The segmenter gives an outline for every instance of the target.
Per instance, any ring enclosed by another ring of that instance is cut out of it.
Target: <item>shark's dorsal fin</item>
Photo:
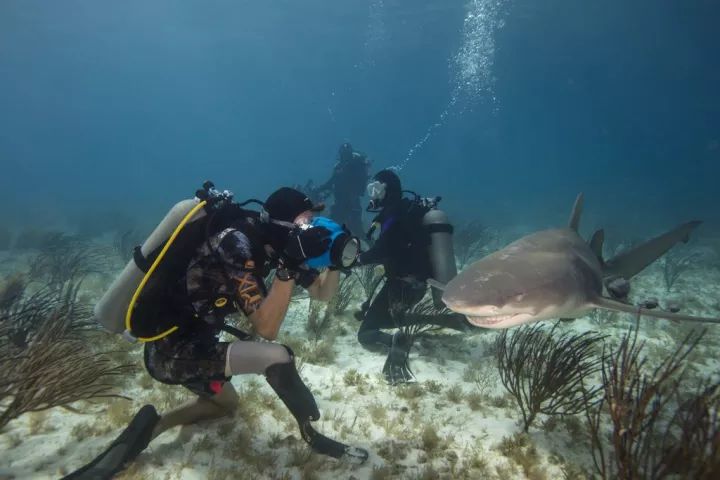
[[[578,231],[580,222],[580,218],[582,213],[583,207],[584,197],[583,193],[579,193],[575,201],[571,214],[569,222],[568,227],[576,232]]]
[[[661,235],[640,244],[627,251],[623,252],[607,261],[603,267],[603,276],[618,276],[629,279],[641,271],[664,254],[671,248],[678,243],[688,241],[690,233],[702,223],[701,221],[691,221],[680,225],[673,229]]]
[[[599,297],[593,302],[596,307],[616,311],[618,311],[665,319],[676,320],[689,321],[720,324],[720,318],[698,317],[654,309],[650,310],[627,304],[605,297]]]
[[[589,242],[589,246],[600,262],[603,265],[603,255],[602,255],[604,240],[604,229],[600,229],[595,231],[591,238]]]

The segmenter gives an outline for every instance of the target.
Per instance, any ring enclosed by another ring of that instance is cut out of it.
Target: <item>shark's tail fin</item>
[[[580,218],[582,213],[584,201],[584,195],[582,192],[577,195],[571,214],[568,226],[571,229],[577,232],[579,227],[580,222]]]
[[[650,310],[620,302],[604,297],[600,297],[593,303],[599,308],[636,314],[658,318],[662,318],[671,320],[675,320],[699,322],[720,324],[720,318],[700,317],[669,312],[661,310]]]
[[[616,276],[630,279],[664,254],[678,242],[688,242],[690,233],[702,223],[701,221],[691,221],[680,225],[666,233],[645,242],[607,261],[602,272],[605,277],[610,276]]]

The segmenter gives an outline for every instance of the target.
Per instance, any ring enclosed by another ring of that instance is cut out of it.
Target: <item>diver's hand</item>
[[[291,259],[299,261],[303,261],[309,258],[318,257],[327,251],[330,245],[331,241],[330,237],[331,233],[327,228],[321,227],[315,227],[303,230],[299,229],[294,230],[290,235],[287,245],[284,250],[284,255]]]
[[[393,336],[391,347],[383,369],[383,374],[390,385],[395,385],[412,381],[414,377],[409,367],[409,353],[411,345],[409,337],[400,331],[397,331]]]
[[[295,271],[295,279],[297,284],[302,287],[306,289],[313,285],[319,276],[319,272],[315,269],[301,268]]]
[[[281,280],[295,280],[296,284],[306,289],[315,283],[320,274],[318,270],[301,265],[299,261],[280,259],[276,276]]]

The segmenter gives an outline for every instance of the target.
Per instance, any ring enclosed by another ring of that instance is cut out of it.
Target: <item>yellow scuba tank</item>
[[[174,205],[141,246],[139,251],[144,258],[164,244],[166,245],[146,273],[139,267],[135,258],[130,260],[95,306],[94,315],[97,321],[107,330],[114,333],[122,334],[131,341],[137,340],[130,332],[130,319],[135,301],[139,295],[145,283],[161,260],[165,252],[176,235],[181,231],[185,224],[199,220],[205,216],[206,212],[203,208],[206,202],[197,198],[180,201]],[[153,339],[140,339],[146,341]]]
[[[453,242],[452,238],[453,228],[445,212],[436,208],[431,208],[423,217],[422,222],[424,227],[430,236],[429,254],[434,280],[442,284],[446,284],[457,275]],[[437,308],[445,307],[441,299],[443,292],[437,288],[432,287],[433,302]]]

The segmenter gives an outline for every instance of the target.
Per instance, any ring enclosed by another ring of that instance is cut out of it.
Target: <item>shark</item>
[[[690,233],[703,222],[697,221],[688,222],[636,246],[606,261],[601,257],[605,231],[597,230],[588,243],[578,233],[584,198],[582,192],[576,198],[567,227],[539,231],[520,238],[507,246],[475,262],[445,285],[434,285],[443,289],[442,300],[450,310],[466,316],[469,322],[478,327],[500,329],[537,321],[557,318],[566,319],[578,318],[597,308],[667,319],[720,323],[720,318],[699,317],[632,305],[611,294],[605,295],[605,291],[613,291],[608,285],[615,280],[628,281],[678,243],[688,241]]]

